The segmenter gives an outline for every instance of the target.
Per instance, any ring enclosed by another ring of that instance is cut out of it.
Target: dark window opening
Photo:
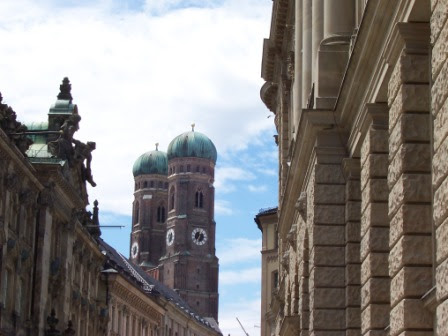
[[[202,191],[197,191],[195,195],[195,207],[199,208],[203,208],[203,195]]]
[[[169,208],[171,210],[175,209],[174,208],[174,196],[175,190],[173,186],[170,191],[170,196],[169,201],[170,199]]]
[[[134,215],[134,224],[137,224],[139,221],[139,203],[138,200],[135,204]]]
[[[150,188],[154,188],[154,181],[150,181]]]
[[[144,188],[147,188],[147,181],[145,181],[144,184]]]
[[[162,223],[164,223],[166,218],[165,209],[165,207],[163,206],[159,206],[157,210],[157,222]]]
[[[184,172],[184,168],[182,164],[180,167],[180,172]]]
[[[190,172],[191,170],[191,166],[189,165],[187,165],[187,172]]]

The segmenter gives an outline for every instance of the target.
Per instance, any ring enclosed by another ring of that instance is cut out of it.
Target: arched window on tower
[[[174,208],[175,193],[175,189],[173,186],[170,190],[169,195],[169,210],[173,210]]]
[[[139,206],[139,202],[137,201],[135,202],[134,211],[134,225],[136,225],[139,221],[139,210],[140,212]]]
[[[162,204],[158,206],[157,211],[157,222],[160,223],[164,223],[166,218],[165,208],[163,204]]]
[[[201,190],[198,190],[195,195],[195,207],[198,208],[203,208],[203,194]]]

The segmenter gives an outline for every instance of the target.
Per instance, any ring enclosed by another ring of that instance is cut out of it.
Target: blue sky
[[[132,165],[139,155],[153,149],[156,141],[164,151],[173,137],[190,129],[190,124],[195,122],[197,131],[207,134],[216,145],[218,152],[215,187],[216,193],[215,219],[217,223],[217,255],[220,259],[220,295],[219,322],[224,335],[244,335],[235,318],[240,319],[251,336],[258,334],[260,299],[260,264],[261,234],[253,220],[259,209],[277,205],[277,150],[273,138],[275,132],[272,115],[261,102],[258,94],[263,82],[260,75],[263,38],[269,35],[271,0],[127,0],[68,0],[1,0],[0,39],[1,43],[0,64],[0,88],[5,102],[13,107],[22,122],[44,120],[51,104],[55,101],[62,78],[67,75],[72,83],[72,93],[82,119],[76,138],[83,141],[96,141],[98,147],[93,153],[93,175],[98,187],[89,189],[90,200],[99,199],[101,224],[125,225],[123,229],[103,229],[103,238],[127,256],[129,249],[130,216],[133,188]]]

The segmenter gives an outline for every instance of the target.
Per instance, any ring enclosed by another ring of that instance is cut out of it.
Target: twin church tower
[[[143,154],[134,162],[133,171],[135,184],[130,252],[131,260],[140,266],[167,286],[173,289],[196,311],[203,317],[213,317],[217,322],[218,318],[218,259],[215,254],[214,187],[214,170],[217,158],[217,151],[211,140],[203,134],[194,131],[194,124],[192,131],[181,134],[172,140],[168,147],[167,153],[158,150],[157,145],[155,150]]]

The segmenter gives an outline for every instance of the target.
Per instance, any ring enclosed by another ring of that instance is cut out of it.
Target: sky
[[[219,291],[220,295],[219,322],[223,335],[245,335],[236,320],[237,316],[251,336],[260,334],[260,308],[261,234],[253,220],[259,209],[277,205],[277,150],[273,137],[275,131],[272,115],[262,103],[258,95],[263,82],[260,76],[263,37],[268,37],[272,4],[269,0],[0,0],[0,89],[4,102],[15,110],[20,122],[45,121],[50,107],[55,101],[63,77],[68,76],[72,85],[72,96],[82,118],[76,140],[97,142],[92,161],[93,176],[98,186],[88,190],[91,204],[95,198],[99,201],[101,225],[124,225],[122,229],[103,229],[103,238],[128,257],[133,189],[132,165],[140,155],[155,148],[155,143],[160,143],[159,149],[165,151],[174,137],[191,129],[191,124],[196,123],[195,130],[207,135],[216,145],[218,153],[215,184],[216,192],[215,219],[217,223],[216,253],[220,261]]]

